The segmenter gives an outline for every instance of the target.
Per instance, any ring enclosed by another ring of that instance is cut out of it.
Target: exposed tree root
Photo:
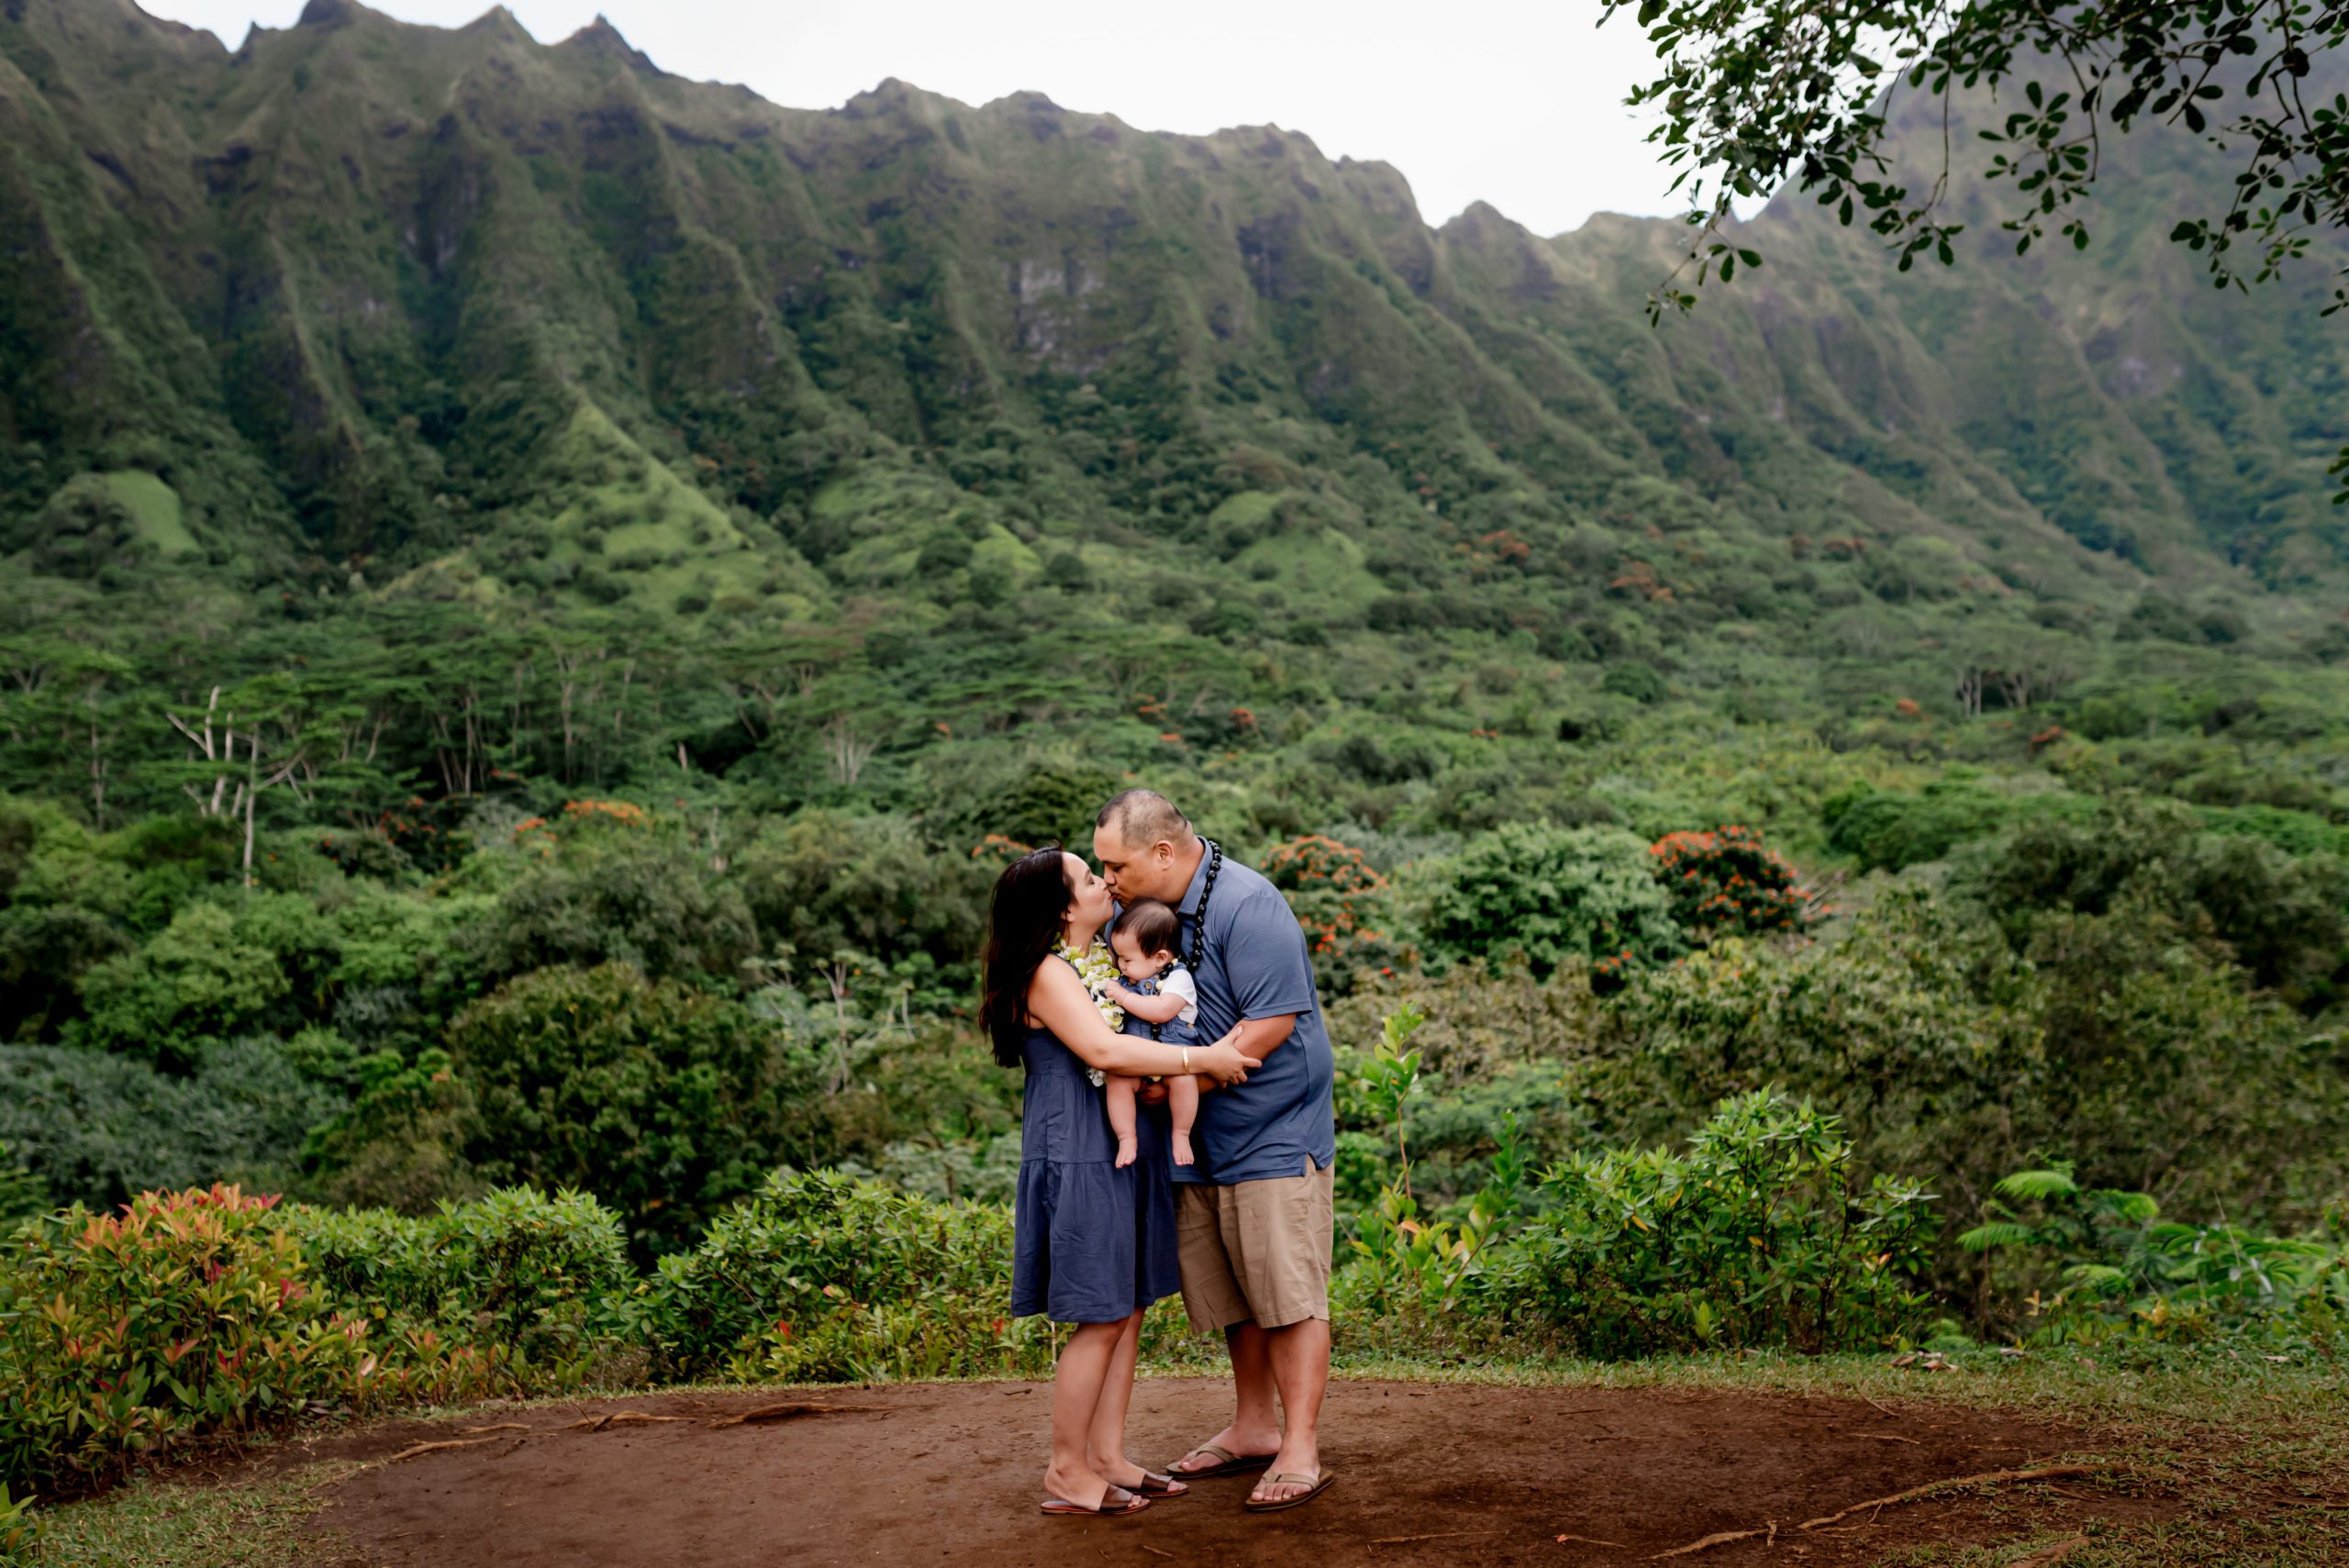
[[[1606,1548],[1621,1549],[1625,1543],[1613,1542],[1573,1534],[1560,1534],[1553,1539],[1560,1543],[1579,1543],[1595,1545]]]
[[[747,1423],[783,1420],[841,1413],[885,1411],[888,1407],[863,1405],[841,1405],[793,1402],[760,1407],[732,1416],[714,1418],[707,1422],[710,1428],[727,1428]]]
[[[487,1434],[509,1430],[526,1432],[529,1430],[526,1424],[510,1422],[485,1426],[468,1427],[460,1429],[462,1433],[470,1435]]]
[[[1755,1529],[1715,1533],[1686,1545],[1656,1554],[1649,1561],[1659,1561],[1696,1554],[1726,1544],[1764,1536],[1765,1530]]]
[[[1891,1496],[1854,1504],[1834,1514],[1803,1522],[1799,1529],[1809,1530],[1837,1523],[1854,1513],[1919,1499],[1948,1491],[1984,1485],[2086,1476],[2094,1473],[2093,1465],[2059,1465],[2023,1470],[2002,1470],[1935,1481]]]
[[[616,1426],[691,1422],[695,1417],[654,1415],[623,1411],[606,1413],[573,1423],[567,1429],[593,1432],[605,1430]]]
[[[2002,1470],[1935,1481],[1890,1496],[1854,1504],[1833,1514],[1806,1521],[1798,1528],[1805,1531],[1827,1529],[1852,1515],[1976,1485],[2083,1476],[2095,1473],[2092,1465],[2054,1465],[2024,1470]],[[1779,1528],[1774,1521],[1765,1529],[1720,1532],[1650,1558],[1655,1562],[1695,1554],[1720,1546],[1766,1535],[1774,1544]],[[2065,1542],[2049,1550],[2056,1555],[2032,1557],[2009,1568],[2044,1568],[2059,1561],[2084,1539],[2079,1541]],[[1560,1541],[1578,1538],[1559,1537]]]
[[[478,1446],[495,1440],[491,1436],[420,1442],[392,1455],[379,1462],[385,1464],[395,1463],[429,1452]]]

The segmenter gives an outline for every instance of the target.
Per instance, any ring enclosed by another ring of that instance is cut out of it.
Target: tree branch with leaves
[[[2310,90],[2315,60],[2349,38],[2349,5],[2303,0],[2127,0],[2085,5],[2024,0],[1608,0],[1602,23],[1630,9],[1659,54],[1662,74],[1634,89],[1627,102],[1663,112],[1650,137],[1676,172],[1671,190],[1687,195],[1693,237],[1680,266],[1649,296],[1650,319],[1694,306],[1697,287],[1761,263],[1759,251],[1724,238],[1734,203],[1795,189],[1882,238],[1904,272],[1922,254],[1953,263],[1959,225],[1944,210],[1956,164],[1954,95],[1988,90],[2009,105],[1997,127],[1976,133],[1992,149],[1981,175],[2010,183],[2015,197],[1999,224],[2026,252],[2053,227],[2077,249],[2090,242],[2081,206],[2101,172],[2104,136],[2150,127],[2183,130],[2240,161],[2232,204],[2223,214],[2182,214],[2170,237],[2201,252],[2218,286],[2269,282],[2321,231],[2349,227],[2349,96]],[[1905,94],[1927,94],[1943,128],[1940,163],[1918,183],[1887,156],[1887,130]],[[2349,304],[2349,291],[2337,284],[2326,315]]]

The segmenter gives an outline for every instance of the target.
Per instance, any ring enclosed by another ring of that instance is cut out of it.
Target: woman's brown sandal
[[[1143,1470],[1140,1480],[1130,1490],[1150,1497],[1173,1497],[1186,1495],[1189,1489],[1183,1481],[1168,1473],[1154,1473]]]
[[[1119,1517],[1137,1513],[1150,1507],[1152,1499],[1122,1487],[1112,1485],[1107,1488],[1099,1505],[1087,1507],[1056,1497],[1045,1499],[1041,1505],[1041,1511],[1047,1515]]]

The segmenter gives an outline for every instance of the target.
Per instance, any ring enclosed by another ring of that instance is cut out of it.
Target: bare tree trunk
[[[90,773],[94,800],[93,825],[102,832],[105,828],[106,789],[107,766],[101,751],[99,730],[94,719],[89,726],[90,753]]]
[[[1959,675],[1955,694],[1960,703],[1963,715],[1970,718],[1980,717],[1983,687],[1985,672],[1978,667],[1968,665]]]
[[[837,783],[852,786],[858,783],[862,773],[876,748],[877,741],[865,739],[858,733],[846,714],[835,716],[826,726],[824,732],[832,774]]]
[[[249,757],[255,759],[244,801],[243,884],[248,890],[253,885],[252,870],[255,833],[255,811],[259,795],[257,761],[259,748],[255,745],[249,748]]]

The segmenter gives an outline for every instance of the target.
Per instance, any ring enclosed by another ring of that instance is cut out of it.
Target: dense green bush
[[[1987,837],[2017,822],[2049,817],[2078,819],[2092,816],[2098,807],[2094,799],[2065,794],[2010,795],[1993,789],[1973,777],[1936,781],[1916,795],[1857,788],[1825,802],[1822,813],[1832,848],[1855,859],[1862,870],[1898,870],[1913,864],[1945,859],[1960,845]]]
[[[506,977],[541,967],[627,963],[655,979],[701,974],[729,978],[756,948],[756,932],[740,891],[713,875],[707,854],[673,833],[588,817],[565,819],[558,851],[532,866],[499,896],[495,911],[466,929],[464,945],[484,973]]]
[[[293,1237],[268,1214],[275,1200],[218,1187],[138,1196],[118,1215],[95,1216],[78,1207],[18,1228],[0,1273],[0,1483],[20,1490],[86,1485],[108,1479],[132,1458],[194,1432],[245,1429],[312,1411],[477,1396],[502,1385],[503,1350],[451,1342],[431,1329],[376,1330],[368,1316],[318,1289]]]
[[[892,816],[857,816],[819,810],[806,812],[763,833],[744,849],[736,865],[744,895],[766,942],[787,952],[800,978],[810,982],[841,953],[850,962],[880,971],[906,968],[919,957],[933,970],[966,977],[978,951],[987,889],[995,868],[974,862],[970,853],[979,836],[938,846],[926,841],[907,818]]]
[[[139,1060],[74,1048],[0,1046],[0,1137],[41,1175],[57,1199],[109,1207],[142,1191],[184,1187],[223,1179],[273,1188],[298,1184],[299,1158],[306,1133],[343,1104],[342,1090],[306,1074],[277,1040],[252,1037],[213,1047],[193,1076],[180,1077],[158,1071]]]
[[[1428,903],[1426,928],[1430,951],[1455,959],[1494,959],[1521,951],[1538,978],[1571,959],[1669,957],[1684,945],[1668,895],[1650,872],[1647,843],[1627,830],[1607,828],[1563,828],[1531,823],[1507,826],[1475,839],[1440,871]]]
[[[2154,912],[2050,916],[2022,955],[1995,928],[1909,889],[1885,897],[1838,940],[1789,950],[1733,941],[1637,978],[1605,1017],[1590,1091],[1608,1136],[1650,1140],[1685,1132],[1720,1098],[1777,1084],[1842,1117],[1863,1172],[1929,1172],[1945,1211],[1964,1222],[1978,1216],[1998,1177],[2048,1149],[2070,1149],[2097,1184],[2152,1191],[2165,1203],[2227,1204],[2290,1218],[2304,1216],[2349,1175],[2349,1111],[2335,1045],[2209,958]],[[1939,1283],[1965,1294],[1972,1265],[1944,1250]]]
[[[659,1369],[688,1379],[722,1374],[781,1381],[851,1381],[887,1375],[1036,1374],[1050,1365],[1049,1338],[1039,1319],[1008,1319],[1012,1241],[1009,1212],[1001,1207],[969,1203],[941,1204],[833,1173],[783,1171],[748,1199],[718,1218],[694,1251],[662,1258],[646,1308],[648,1339]]]
[[[2049,819],[2025,825],[1960,884],[1994,912],[2019,945],[2026,945],[2048,911],[2096,917],[2127,906],[2134,921],[2160,916],[2182,937],[2245,969],[2252,983],[2312,1010],[2333,995],[2349,958],[2349,864],[2325,852],[2295,857],[2253,835],[2207,832],[2195,812],[2171,802],[2129,800],[2108,805],[2087,822]]]
[[[1922,1323],[1932,1299],[1920,1283],[1935,1223],[1926,1190],[1880,1174],[1864,1182],[1835,1118],[1772,1094],[1728,1100],[1688,1138],[1687,1150],[1575,1155],[1547,1176],[1528,1201],[1538,1210],[1514,1236],[1485,1252],[1475,1299],[1516,1325],[1598,1357],[1630,1357],[1695,1349],[1786,1346],[1807,1352],[1870,1348],[1895,1341]]]
[[[200,1063],[206,1052],[228,1038],[262,1024],[290,990],[289,977],[277,954],[260,943],[242,940],[234,912],[219,905],[199,904],[184,908],[166,929],[134,952],[103,962],[89,972],[82,984],[89,1016],[83,1038],[92,1045],[140,1057],[171,1072],[186,1073]]]
[[[814,1073],[805,1054],[743,1005],[672,982],[651,983],[633,969],[615,964],[592,970],[550,969],[521,976],[469,1007],[449,1029],[451,1056],[473,1097],[472,1114],[462,1120],[462,1154],[487,1183],[592,1190],[623,1217],[631,1247],[641,1256],[686,1246],[715,1213],[824,1134],[796,1103],[811,1095]]]
[[[44,1211],[50,1206],[50,1197],[46,1183],[28,1170],[16,1163],[6,1143],[0,1141],[0,1223],[6,1223]]]
[[[1967,1249],[1987,1255],[1999,1276],[1999,1308],[2020,1313],[2018,1326],[2040,1341],[2097,1345],[2125,1339],[2192,1341],[2225,1335],[2266,1339],[2286,1349],[2313,1346],[2331,1358],[2349,1341],[2349,1231],[2338,1208],[2310,1235],[2285,1237],[2234,1224],[2189,1224],[2165,1219],[2154,1197],[2140,1192],[2082,1188],[2067,1165],[2016,1173],[1999,1182],[1988,1219],[1959,1239]]]
[[[338,1303],[395,1325],[436,1328],[458,1340],[495,1344],[506,1351],[505,1371],[518,1387],[540,1392],[569,1386],[629,1348],[634,1280],[618,1217],[584,1194],[501,1188],[471,1202],[443,1205],[431,1216],[292,1206],[279,1211],[279,1224],[296,1240],[317,1286]]]

